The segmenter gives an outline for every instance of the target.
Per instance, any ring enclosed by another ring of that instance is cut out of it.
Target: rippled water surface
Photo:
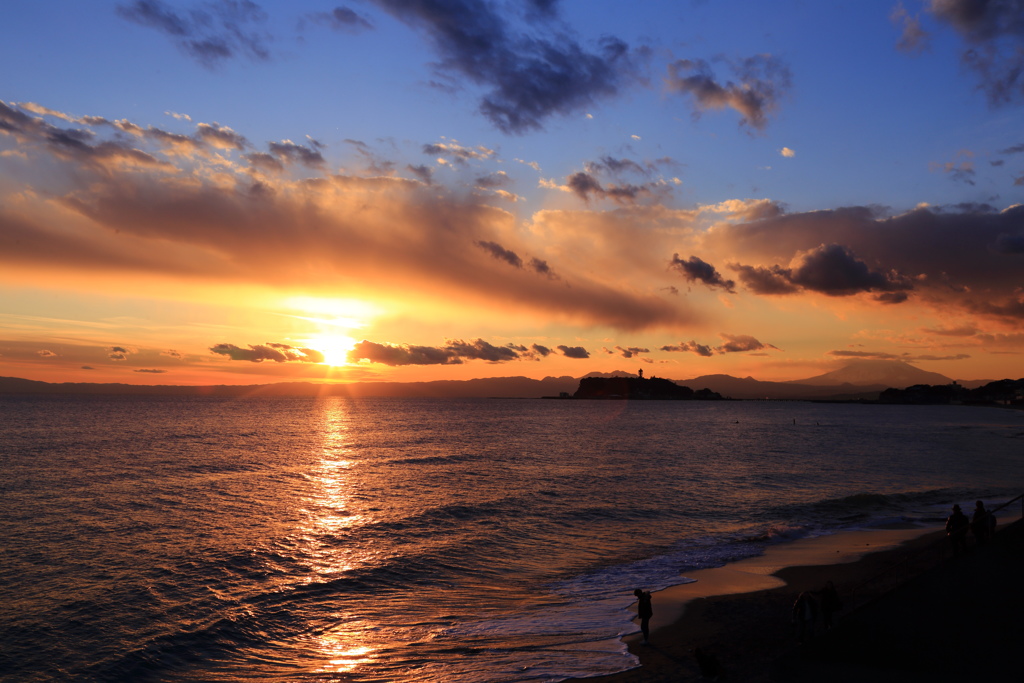
[[[1007,500],[1023,488],[1024,412],[983,408],[747,402],[607,402],[526,400],[216,399],[88,397],[0,397],[0,538],[5,539],[0,561],[0,675],[4,680],[265,681],[552,681],[633,667],[619,636],[636,630],[627,611],[633,587],[658,588],[681,582],[688,571],[760,552],[765,543],[888,522],[936,523],[953,501]]]

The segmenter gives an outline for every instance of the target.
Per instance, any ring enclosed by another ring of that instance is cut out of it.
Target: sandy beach
[[[987,547],[971,546],[967,554],[953,559],[940,529],[896,529],[846,533],[778,545],[763,555],[721,567],[686,574],[697,581],[655,593],[651,645],[643,646],[638,635],[626,638],[630,651],[640,657],[641,667],[617,674],[586,679],[603,683],[703,681],[692,650],[699,647],[717,657],[723,668],[722,680],[756,683],[830,681],[923,681],[1022,680],[1016,650],[1024,633],[1024,588],[1019,581],[1024,569],[1024,523],[1005,524]],[[819,627],[815,637],[799,645],[792,622],[792,605],[801,591],[819,591],[829,580],[835,584],[844,603],[830,632]]]

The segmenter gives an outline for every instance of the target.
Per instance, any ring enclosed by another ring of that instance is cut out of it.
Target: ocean
[[[993,408],[763,402],[667,402],[503,400],[188,398],[84,396],[0,396],[0,539],[0,681],[441,681],[459,683],[555,681],[618,671],[638,665],[620,639],[637,629],[629,611],[634,587],[655,590],[686,581],[686,572],[761,553],[770,544],[853,529],[942,523],[952,503],[1004,502],[1024,489],[1024,412]]]

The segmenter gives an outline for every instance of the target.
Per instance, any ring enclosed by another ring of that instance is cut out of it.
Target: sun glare
[[[326,335],[310,339],[308,343],[309,347],[322,352],[324,356],[324,364],[332,366],[343,366],[348,364],[347,360],[348,354],[355,346],[358,342],[354,338],[343,335]]]
[[[312,335],[302,341],[303,345],[322,353],[324,357],[323,364],[335,367],[348,365],[348,354],[355,348],[358,340],[344,333],[365,328],[370,320],[381,311],[376,305],[361,300],[306,297],[292,297],[285,302],[286,307],[292,311],[300,311],[304,314],[288,313],[281,313],[289,317],[305,321],[313,326]]]

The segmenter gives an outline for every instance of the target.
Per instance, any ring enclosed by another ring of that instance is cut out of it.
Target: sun
[[[351,337],[343,335],[324,335],[308,340],[309,347],[323,353],[324,359],[323,363],[332,366],[344,366],[348,364],[348,353],[356,347],[357,340]]]

